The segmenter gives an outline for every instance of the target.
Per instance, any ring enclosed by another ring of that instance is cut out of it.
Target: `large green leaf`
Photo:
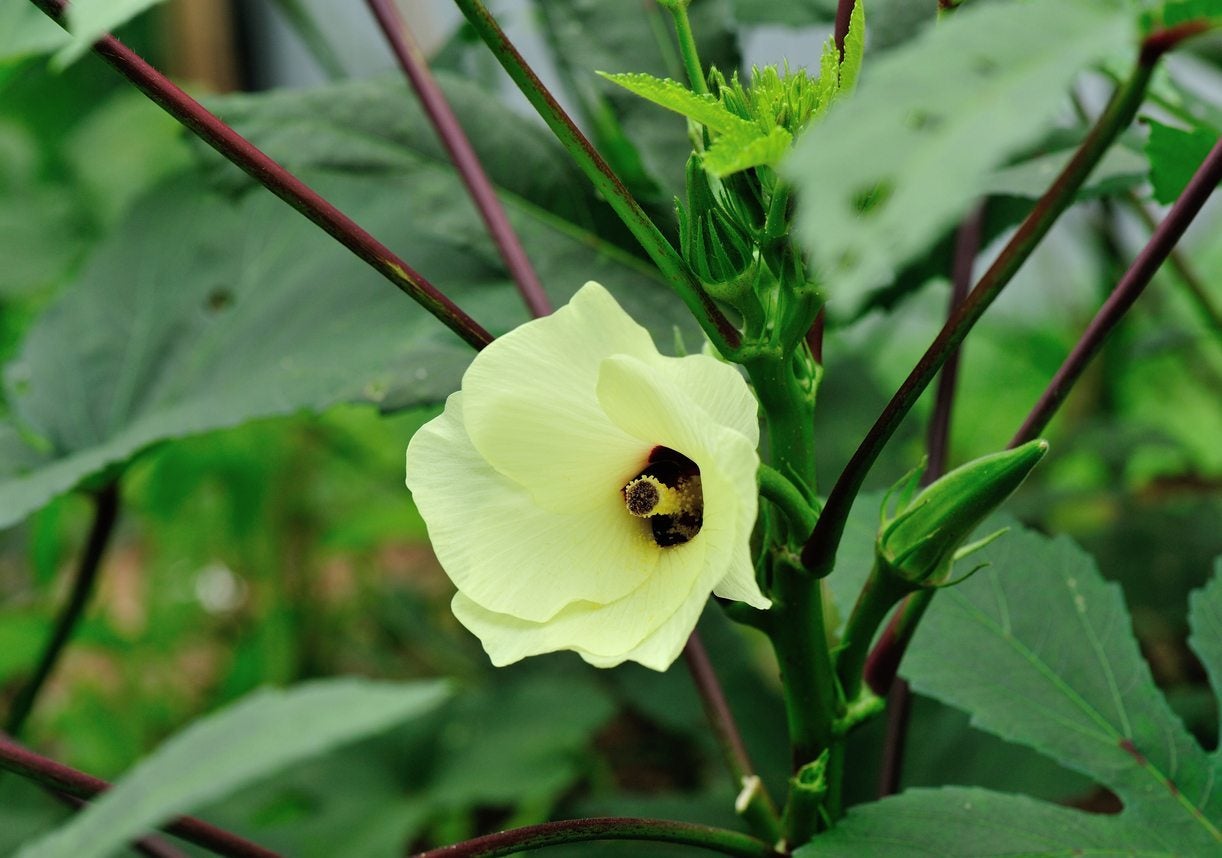
[[[91,260],[82,276],[34,326],[5,376],[18,427],[0,432],[0,526],[11,524],[56,496],[160,441],[236,425],[248,420],[348,402],[376,403],[386,410],[439,401],[456,388],[472,351],[318,229],[215,157],[208,172],[213,189],[199,176],[182,177],[143,200]],[[219,107],[271,154],[293,167],[497,334],[526,318],[490,240],[443,153],[400,83],[375,82],[323,90],[233,99]],[[675,324],[690,332],[693,323],[647,263],[604,236],[616,237],[603,205],[536,126],[467,86],[450,90],[483,150],[486,165],[554,301],[560,304],[587,279],[603,281],[664,345],[672,341]]]
[[[846,819],[796,852],[794,858],[902,858],[906,856],[960,856],[964,858],[1041,858],[1060,858],[1067,855],[1138,856],[1145,858],[1171,858],[1191,854],[1166,843],[1153,831],[1114,817],[1088,814],[1021,796],[993,792],[977,788],[950,787],[939,789],[914,789],[901,795],[851,809]]]
[[[20,1],[9,0],[0,6],[0,63],[51,51],[65,44],[71,37],[28,0]]]
[[[1174,202],[1184,190],[1193,175],[1219,140],[1219,133],[1203,123],[1187,130],[1169,126],[1151,119],[1147,120],[1150,127],[1150,134],[1146,147],[1146,154],[1149,159],[1149,175],[1154,197],[1159,203],[1168,204]]]
[[[850,810],[846,820],[795,853],[799,856],[1055,856],[1078,854],[1165,856],[1216,854],[1222,839],[1222,800],[1214,787],[1222,766],[1222,755],[1207,755],[1189,735],[1157,689],[1132,634],[1117,585],[1104,583],[1089,557],[1066,539],[1052,540],[1020,527],[980,553],[991,567],[937,597],[915,639],[902,670],[916,689],[968,712],[974,726],[1031,748],[1110,787],[1126,806],[1117,816],[1092,815],[1028,798],[973,788],[919,789]],[[1192,598],[1193,644],[1219,690],[1222,673],[1222,574]]]
[[[869,63],[856,95],[840,104],[802,137],[788,163],[787,173],[800,191],[799,229],[828,288],[830,300],[844,312],[852,312],[868,290],[888,282],[899,268],[923,251],[966,212],[986,187],[989,174],[1043,133],[1063,102],[1067,87],[1079,70],[1124,48],[1134,28],[1127,12],[1089,0],[1036,0],[1030,3],[1000,2],[967,7],[902,48]]]
[[[182,814],[292,763],[429,712],[448,696],[447,686],[441,682],[379,683],[354,679],[319,681],[285,691],[260,691],[231,707],[191,725],[134,768],[109,791],[61,828],[20,850],[18,858],[103,858],[146,829]]]
[[[1222,557],[1215,561],[1214,576],[1208,585],[1192,594],[1190,601],[1189,623],[1191,628],[1189,642],[1206,669],[1216,699],[1222,702]],[[1220,766],[1219,759],[1222,755],[1222,744],[1215,751],[1215,768]]]
[[[436,828],[439,820],[462,819],[484,809],[513,810],[519,815],[545,814],[557,797],[574,789],[595,767],[594,738],[615,711],[593,675],[575,658],[536,661],[486,675],[484,684],[469,689],[442,708],[391,731],[285,770],[274,781],[256,784],[200,811],[202,816],[225,827],[244,832],[261,844],[296,858],[329,858],[340,855],[380,858],[403,856],[406,843],[426,844],[426,831]],[[448,839],[460,839],[464,834],[456,832]]]
[[[165,0],[74,0],[68,7],[67,17],[71,40],[57,55],[57,61],[62,64],[73,62],[88,51],[95,41],[139,14]]]
[[[1103,582],[1090,558],[1065,537],[1054,540],[1017,528],[982,553],[992,567],[938,596],[918,633],[902,671],[917,690],[969,712],[975,726],[1033,748],[1068,767],[1091,776],[1117,794],[1126,807],[1122,817],[1136,829],[1149,828],[1164,843],[1185,851],[1217,846],[1222,840],[1222,794],[1213,788],[1219,768],[1187,732],[1155,685],[1137,644],[1117,585]]]

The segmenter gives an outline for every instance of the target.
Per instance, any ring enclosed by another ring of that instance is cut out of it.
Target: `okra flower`
[[[735,368],[704,355],[669,358],[658,353],[647,331],[631,319],[601,285],[590,282],[556,313],[508,332],[477,355],[441,415],[423,426],[407,446],[407,480],[440,562],[458,590],[451,605],[458,621],[480,638],[494,665],[506,665],[535,654],[571,649],[594,666],[609,667],[630,660],[663,671],[676,659],[711,593],[762,608],[770,606],[755,582],[748,542],[757,512],[758,429],[755,398]]]

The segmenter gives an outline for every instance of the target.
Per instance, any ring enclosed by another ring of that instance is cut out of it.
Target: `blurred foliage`
[[[661,675],[633,666],[593,673],[567,653],[496,671],[447,611],[451,592],[402,483],[404,446],[456,382],[469,353],[290,211],[181,133],[91,56],[53,75],[27,44],[0,60],[0,349],[9,380],[0,409],[0,475],[24,474],[0,534],[0,701],[10,701],[41,649],[89,525],[89,504],[67,491],[83,480],[123,474],[123,519],[91,608],[38,707],[26,737],[31,746],[92,773],[113,778],[184,725],[262,685],[341,675],[455,678],[460,692],[440,710],[216,801],[200,814],[292,855],[394,855],[509,825],[587,814],[653,815],[737,827],[733,797],[689,680],[679,668]],[[1053,452],[1008,509],[1037,528],[1072,535],[1123,588],[1145,657],[1187,727],[1210,747],[1217,720],[1199,659],[1186,647],[1188,599],[1222,549],[1222,344],[1172,270],[1163,271],[1048,430]],[[243,132],[336,198],[477,317],[505,329],[523,318],[489,241],[402,84],[367,80],[316,90],[232,96],[210,102]],[[1149,140],[1118,147],[1081,200],[981,323],[964,350],[950,458],[957,463],[1002,447],[1147,233],[1122,201],[1185,169],[1184,147]],[[532,120],[487,100],[496,77],[471,75],[483,51],[456,33],[438,63],[478,81],[444,81],[554,298],[562,300],[588,278],[602,278],[668,347],[683,316],[621,227]],[[534,4],[566,95],[607,155],[669,231],[690,141],[684,120],[614,91],[593,70],[679,76],[662,17],[625,15],[614,3],[552,1]],[[921,245],[884,296],[829,331],[817,426],[824,492],[944,318],[952,232],[941,223],[921,225]],[[980,786],[1059,801],[1090,796],[1094,782],[1056,767],[1032,751],[978,731],[943,703],[917,699],[904,783]],[[789,766],[775,669],[762,635],[733,626],[711,605],[700,627],[758,767],[776,794]],[[1081,120],[1065,109],[1052,131],[988,175],[990,225],[978,272],[1083,131]],[[715,1],[692,7],[703,56],[729,73],[754,26],[815,26],[812,53],[824,38],[836,4]],[[53,826],[66,812],[19,778],[0,777],[0,854]],[[1215,126],[1222,109],[1199,94],[1221,91],[1217,58],[1204,49],[1170,67],[1159,87]],[[867,567],[878,498],[867,496],[855,512],[831,587],[842,614]],[[866,66],[915,34],[935,4],[872,2]],[[1214,208],[1184,242],[1187,257],[1218,303],[1222,241]],[[885,488],[921,459],[926,402],[879,461],[870,485]],[[134,355],[131,307],[151,301],[172,330]],[[154,15],[137,18],[123,35],[154,61],[167,50]],[[188,253],[233,246],[238,235],[254,258],[269,243],[277,263],[264,269],[220,253],[188,266]],[[34,491],[41,467],[99,449],[119,438],[110,452]],[[161,378],[166,396],[119,408],[115,391]],[[640,855],[630,843],[554,849],[554,855]],[[876,769],[850,771],[849,799],[874,798]],[[857,733],[851,753],[867,761],[882,739],[879,722]],[[1186,127],[1182,117],[1151,101],[1151,129]],[[212,338],[206,362],[183,332],[194,324]],[[37,408],[13,372],[24,366],[39,380]],[[256,315],[208,327],[210,315],[246,313]],[[285,379],[285,357],[298,361],[296,390]],[[198,418],[174,424],[185,401]],[[146,417],[147,433],[121,436]]]

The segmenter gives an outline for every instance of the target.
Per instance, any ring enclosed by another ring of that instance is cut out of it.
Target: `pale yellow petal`
[[[768,609],[772,602],[761,592],[757,582],[747,543],[744,540],[741,549],[736,549],[725,575],[713,590],[714,594],[721,598],[744,602],[758,609]]]
[[[562,650],[576,650],[584,656],[622,661],[627,653],[664,627],[679,638],[679,648],[692,626],[683,631],[672,622],[677,614],[692,616],[689,601],[701,606],[707,599],[714,581],[707,568],[705,551],[698,538],[688,543],[664,550],[653,574],[638,588],[620,600],[606,605],[583,602],[571,604],[546,622],[531,622],[483,608],[460,592],[452,602],[452,610],[459,621],[479,638],[493,663],[500,666],[531,655]]]
[[[412,439],[407,450],[407,484],[428,527],[431,543],[442,565],[459,590],[484,607],[537,622],[549,619],[567,605],[580,600],[596,603],[612,602],[639,588],[657,564],[660,551],[648,534],[647,524],[626,514],[617,483],[598,492],[598,502],[564,514],[539,508],[523,488],[491,468],[472,445],[464,430],[465,394],[457,393],[448,398],[444,413],[420,429]]]
[[[599,405],[595,391],[599,363],[611,354],[656,355],[649,333],[628,316],[601,285],[588,282],[569,303],[550,316],[530,322],[502,336],[478,354],[464,376],[462,389],[467,397],[465,425],[474,447],[499,471],[525,487],[541,505],[556,511],[578,509],[597,504],[598,491],[610,487],[618,489],[638,472],[650,449],[609,421]]]
[[[679,358],[656,354],[647,361],[664,376],[674,383],[717,424],[733,429],[746,437],[753,447],[758,447],[759,439],[758,405],[754,395],[736,367],[704,354],[692,355]]]
[[[749,549],[749,540],[757,512],[757,485],[758,455],[753,442],[742,434],[712,422],[688,397],[688,391],[654,372],[649,365],[630,357],[613,357],[603,362],[599,385],[600,400],[610,417],[629,433],[650,437],[692,459],[701,469],[704,504],[704,525],[694,541],[705,541],[710,557],[719,564],[714,580],[718,595],[745,602],[762,609],[771,606],[756,584]]]

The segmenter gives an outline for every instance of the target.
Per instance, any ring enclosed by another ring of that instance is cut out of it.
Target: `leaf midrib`
[[[1003,640],[1009,643],[1016,653],[1029,663],[1035,670],[1064,692],[1067,699],[1092,720],[1101,725],[1108,736],[1115,740],[1111,747],[1118,748],[1121,740],[1130,739],[1119,732],[1103,715],[1018,638],[1004,634],[994,620],[964,595],[952,590],[950,594],[967,610],[968,615]],[[1203,809],[1190,801],[1182,790],[1176,789],[1173,794],[1176,801],[1188,814],[1195,821],[1217,841],[1222,843],[1222,832],[1206,817]],[[1143,764],[1134,760],[1134,764],[1155,780],[1159,787],[1168,792],[1167,784],[1173,782],[1142,753]],[[1023,742],[1036,748],[1032,742]],[[1088,620],[1083,615],[1083,623]]]

